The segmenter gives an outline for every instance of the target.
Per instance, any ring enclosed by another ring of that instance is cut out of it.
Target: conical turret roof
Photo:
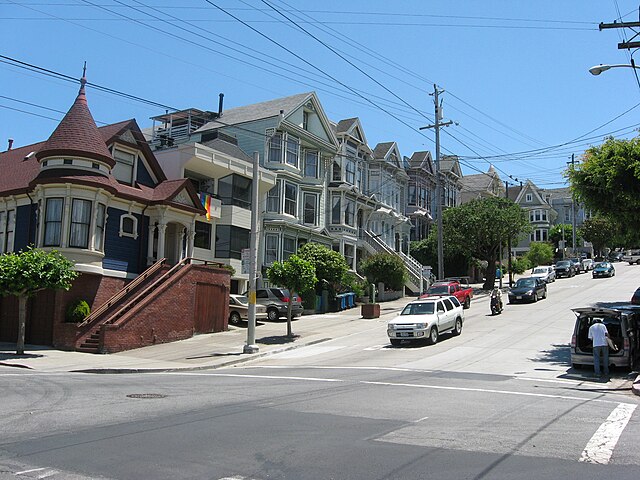
[[[81,80],[81,86],[75,101],[65,116],[40,150],[36,153],[36,158],[40,161],[52,156],[67,155],[85,157],[103,162],[113,168],[115,163],[107,147],[103,138],[100,134],[88,106],[85,91],[86,78],[83,76]]]

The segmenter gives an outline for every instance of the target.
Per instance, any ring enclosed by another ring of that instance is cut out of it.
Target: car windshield
[[[531,278],[523,278],[525,279],[520,279],[516,281],[515,287],[518,288],[527,287],[531,287],[535,286],[535,280]]]
[[[556,264],[557,267],[562,267],[567,266],[569,265],[569,261],[561,261]]]
[[[595,265],[595,268],[609,268],[609,264],[605,262],[602,262]]]
[[[547,269],[544,267],[538,267],[533,270],[534,275],[535,274],[545,274],[547,273]]]
[[[428,288],[427,292],[431,294],[447,294],[449,293],[449,289],[448,285],[435,285]]]
[[[237,295],[233,297],[235,298],[234,299],[240,303],[244,304],[248,304],[248,299],[246,296],[242,295]]]
[[[429,302],[427,303],[411,303],[406,306],[401,313],[401,315],[419,315],[434,314],[434,302]]]

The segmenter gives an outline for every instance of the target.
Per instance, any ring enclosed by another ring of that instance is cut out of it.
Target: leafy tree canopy
[[[489,265],[494,265],[497,259],[499,251],[501,245],[505,245],[509,238],[515,242],[520,235],[529,232],[531,228],[525,211],[511,200],[499,197],[477,199],[454,208],[447,209],[443,216],[443,231],[444,245],[449,245],[454,248],[478,259],[487,261]],[[492,288],[495,281],[495,269],[488,267],[484,289]]]
[[[394,290],[399,290],[403,289],[406,279],[406,268],[403,261],[399,256],[387,253],[377,253],[365,259],[360,263],[359,270],[362,271],[370,282],[376,285],[380,282],[384,283],[386,287],[389,287]]]
[[[637,214],[640,209],[640,138],[627,139],[615,139],[611,137],[606,139],[602,145],[589,148],[582,157],[582,163],[570,166],[567,173],[572,189],[578,200],[592,210],[608,216],[612,219],[620,223],[623,229],[637,230],[640,225],[640,218]]]
[[[596,216],[585,220],[579,231],[584,239],[592,244],[595,252],[601,254],[605,247],[614,245],[615,238],[616,236],[615,227],[611,220],[603,216]]]
[[[553,247],[549,243],[543,242],[532,242],[526,255],[529,262],[533,267],[540,265],[547,265],[553,262],[554,256],[554,251]]]
[[[344,257],[339,253],[323,245],[313,242],[309,242],[298,249],[297,254],[300,258],[310,262],[313,265],[317,279],[316,290],[321,290],[324,284],[328,284],[334,292],[338,291],[344,276],[349,268]]]
[[[61,289],[68,290],[71,286],[73,280],[79,275],[73,268],[73,263],[56,251],[47,252],[39,249],[31,248],[23,252],[0,255],[0,295],[31,296],[41,289]]]

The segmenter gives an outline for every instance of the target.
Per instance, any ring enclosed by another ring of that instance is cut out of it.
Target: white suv
[[[455,336],[461,333],[464,320],[464,310],[459,301],[454,296],[442,296],[440,297],[430,297],[414,301],[407,304],[400,314],[388,322],[387,333],[392,345],[400,345],[403,340],[414,341],[426,339],[429,344],[436,344],[440,333],[451,331]]]

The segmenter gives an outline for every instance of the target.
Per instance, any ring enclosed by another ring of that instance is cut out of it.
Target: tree
[[[565,244],[565,247],[574,248],[573,243],[573,228],[571,224],[560,224],[552,226],[549,232],[549,240],[554,244],[556,248],[560,248],[560,241],[564,240]],[[579,244],[581,239],[577,231],[576,236],[576,243]]]
[[[79,275],[73,268],[73,263],[56,251],[47,252],[39,249],[30,248],[25,251],[18,253],[11,253],[0,255],[0,295],[10,295],[18,297],[19,306],[18,333],[16,353],[20,355],[24,353],[24,348],[26,324],[26,307],[27,299],[41,290],[48,289],[59,289],[70,290],[73,280]]]
[[[267,269],[267,276],[270,282],[288,289],[290,294],[288,299],[287,312],[287,337],[293,337],[291,322],[291,303],[294,292],[299,293],[305,291],[313,290],[317,280],[315,273],[315,269],[312,263],[296,255],[292,255],[285,262],[274,262],[272,266]]]
[[[443,237],[445,245],[450,244],[454,245],[465,254],[487,262],[488,266],[485,279],[484,290],[493,288],[495,281],[495,269],[490,267],[496,264],[499,254],[500,246],[506,244],[509,238],[516,243],[519,236],[529,232],[531,228],[525,211],[512,201],[501,197],[491,197],[487,198],[476,199],[454,208],[447,209],[443,216]]]
[[[530,263],[534,267],[540,265],[544,265],[548,264],[552,262],[554,257],[554,250],[552,246],[548,243],[544,242],[532,242],[529,247],[529,251],[527,252],[526,256]]]
[[[370,282],[376,285],[381,281],[387,286],[394,290],[402,290],[406,281],[406,268],[401,258],[396,255],[388,253],[377,253],[363,260],[360,264],[359,268],[365,275]]]
[[[582,157],[581,163],[570,166],[566,174],[570,181],[572,191],[578,200],[584,203],[586,207],[598,213],[606,215],[620,225],[623,230],[637,231],[640,226],[640,218],[637,214],[640,209],[640,138],[627,139],[615,139],[611,137],[606,139],[602,145],[589,148]]]
[[[300,258],[309,262],[313,265],[317,279],[315,287],[316,292],[320,293],[324,285],[328,285],[334,294],[338,291],[344,276],[349,269],[345,259],[341,254],[323,245],[313,242],[309,242],[298,249],[297,254]]]
[[[592,244],[595,252],[599,255],[601,255],[604,248],[608,246],[612,246],[616,235],[615,227],[609,218],[602,216],[596,216],[585,220],[579,231],[584,239]]]

